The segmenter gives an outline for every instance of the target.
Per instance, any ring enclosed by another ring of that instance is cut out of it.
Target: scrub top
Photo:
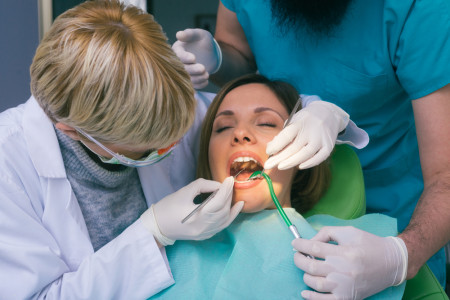
[[[450,2],[446,0],[429,0],[425,1],[403,0],[368,1],[353,0],[342,22],[329,36],[313,36],[302,29],[281,34],[271,18],[270,1],[256,0],[221,0],[225,7],[235,12],[255,58],[259,72],[270,79],[280,79],[292,83],[301,93],[318,95],[325,100],[335,103],[349,113],[352,120],[369,134],[370,141],[367,147],[356,151],[360,159],[364,172],[368,213],[375,212],[386,214],[397,218],[399,232],[407,226],[423,188],[423,182],[411,100],[423,97],[450,83],[448,68],[450,64]],[[436,265],[429,263],[441,283],[445,282],[445,257],[443,250],[434,257]]]

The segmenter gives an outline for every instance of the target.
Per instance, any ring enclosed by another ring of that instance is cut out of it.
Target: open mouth
[[[235,179],[236,182],[247,182],[249,178],[254,172],[263,170],[263,166],[257,161],[254,158],[250,157],[237,157],[232,163],[230,167],[230,175],[232,176],[236,176]],[[238,174],[237,176],[235,175]]]

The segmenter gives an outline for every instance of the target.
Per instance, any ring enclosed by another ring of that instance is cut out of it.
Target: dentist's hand
[[[165,197],[157,203],[152,205],[140,218],[146,228],[150,230],[156,239],[164,246],[173,244],[177,240],[201,240],[209,238],[229,225],[236,217],[242,209],[244,202],[238,202],[231,208],[231,204],[234,182],[234,177],[228,177],[221,185],[219,182],[202,179],[198,179],[185,187],[172,194]],[[193,203],[193,199],[200,193],[206,193],[215,191],[218,190],[217,194],[202,208],[198,211],[188,220],[184,223],[180,223],[197,205]]]
[[[301,296],[307,299],[331,299],[335,300],[352,299],[363,299],[394,285],[399,285],[405,280],[408,260],[408,254],[404,241],[397,237],[380,237],[352,227],[323,227],[312,240],[296,239],[291,243],[298,252],[293,255],[296,266],[305,271],[304,282],[313,289],[321,293],[310,291],[303,291]],[[305,253],[324,260],[309,259],[299,252]],[[327,243],[328,241],[335,241],[338,245]]]
[[[186,70],[189,74],[192,82],[195,89],[200,89],[206,87],[208,84],[209,75],[217,72],[220,67],[222,60],[222,53],[219,46],[213,37],[208,31],[201,29],[186,29],[183,31],[179,31],[176,35],[177,41],[173,44],[172,48],[176,54],[184,64]]]
[[[273,156],[267,160],[264,166],[266,169],[270,169],[278,165],[278,169],[282,170],[291,168],[297,166],[301,169],[306,169],[317,165],[324,161],[330,154],[335,145],[338,134],[345,129],[349,121],[349,115],[339,107],[331,103],[324,101],[313,101],[296,113],[289,124],[270,142],[267,144],[266,153]]]

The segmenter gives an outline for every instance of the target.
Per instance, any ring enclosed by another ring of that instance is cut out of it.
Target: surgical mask
[[[85,144],[81,141],[86,147],[98,156],[100,160],[104,163],[113,164],[121,164],[127,166],[135,167],[139,167],[151,165],[156,163],[169,156],[172,152],[175,146],[178,142],[174,143],[168,147],[163,149],[154,150],[147,156],[143,158],[136,160],[127,157],[117,153],[115,153],[95,139],[84,131],[80,129],[75,129],[87,138],[94,143],[104,150],[112,156],[112,158],[108,158],[103,156],[96,153],[92,150]]]

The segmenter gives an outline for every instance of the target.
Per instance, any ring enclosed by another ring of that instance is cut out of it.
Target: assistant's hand
[[[294,254],[294,263],[301,269],[305,271],[304,282],[316,291],[330,294],[323,294],[310,291],[303,291],[301,296],[307,299],[363,299],[383,290],[388,287],[401,284],[406,278],[408,255],[404,242],[399,237],[380,237],[352,227],[323,227],[312,240],[296,239],[291,243],[298,252]],[[299,252],[305,253],[324,260],[311,259],[306,257]],[[335,241],[338,245],[327,243],[329,241]]]
[[[335,145],[338,133],[345,129],[349,121],[349,115],[339,107],[331,103],[324,101],[314,101],[296,113],[292,119],[290,124],[285,127],[272,141],[267,144],[266,153],[273,156],[267,160],[264,166],[266,169],[270,169],[278,165],[278,169],[282,170],[291,168],[297,166],[301,169],[306,169],[317,165],[324,161],[330,154]]]
[[[173,44],[172,48],[176,54],[184,64],[186,70],[190,75],[194,88],[199,89],[206,87],[208,84],[209,75],[217,72],[220,67],[222,60],[222,53],[220,47],[212,36],[208,31],[201,29],[186,29],[183,31],[179,31],[176,35],[177,41]]]
[[[244,204],[243,202],[238,202],[231,208],[231,204],[234,181],[234,177],[228,177],[221,185],[219,182],[202,179],[198,179],[190,184],[174,193],[167,196],[149,208],[141,217],[143,223],[163,246],[172,244],[177,240],[201,240],[209,238],[226,227],[234,220],[241,210]],[[200,193],[206,193],[215,191],[218,190],[217,194],[202,208],[188,220],[184,223],[180,223],[197,205],[193,203],[193,199]]]

